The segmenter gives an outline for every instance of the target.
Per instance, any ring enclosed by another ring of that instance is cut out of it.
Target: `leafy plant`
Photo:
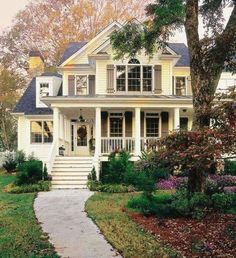
[[[17,165],[19,165],[25,162],[26,160],[26,156],[24,152],[25,151],[20,150],[18,151],[16,151],[15,155],[15,159],[17,163]]]
[[[20,186],[21,185],[34,184],[41,180],[42,180],[43,171],[42,170],[42,162],[38,160],[30,160],[20,165],[18,169],[19,170],[16,175],[16,185]]]
[[[227,209],[231,208],[231,207],[233,203],[233,195],[229,194],[220,193],[216,193],[212,195],[212,202],[213,208],[219,211],[223,211]]]
[[[134,168],[133,164],[130,160],[130,156],[131,157],[129,153],[124,151],[120,151],[122,152],[117,152],[111,153],[108,159],[108,163],[107,163],[105,168],[103,168],[101,179],[101,182],[107,184],[120,184],[124,183],[124,178],[126,174],[132,172]]]
[[[89,175],[88,176],[88,180],[97,181],[97,177],[95,167],[93,167]]]
[[[14,172],[16,170],[17,162],[15,158],[15,157],[14,153],[8,152],[9,153],[5,154],[3,165],[2,165],[5,170],[9,173]]]
[[[226,160],[225,161],[224,173],[228,175],[236,176],[236,161]]]
[[[17,186],[13,184],[9,184],[5,189],[6,192],[11,193],[17,194],[24,193],[29,193],[43,191],[49,191],[50,189],[50,182],[48,181],[40,181],[36,184],[33,184]]]
[[[45,180],[49,180],[49,176],[47,171],[47,167],[45,163],[43,168],[42,179]]]

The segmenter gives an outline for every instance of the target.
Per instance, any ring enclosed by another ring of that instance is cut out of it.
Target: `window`
[[[77,75],[76,78],[76,95],[87,95],[88,93],[88,79],[87,75]]]
[[[151,91],[152,89],[152,66],[143,66],[143,91]]]
[[[177,96],[181,96],[186,95],[186,77],[175,77],[175,93]]]
[[[31,143],[49,143],[53,142],[53,122],[51,121],[32,121],[31,124]]]
[[[40,83],[40,97],[45,97],[49,96],[49,84],[47,83]]]
[[[159,137],[159,114],[157,113],[146,113],[146,137]]]
[[[153,77],[153,67],[151,66],[144,66],[140,64],[139,60],[135,59],[131,59],[128,63],[127,65],[117,65],[116,68],[116,88],[118,92],[122,92],[126,91],[131,92],[150,92],[152,91]]]
[[[117,91],[125,91],[126,85],[126,67],[124,66],[117,66],[117,76],[116,74],[117,78],[116,80],[117,82]]]
[[[121,113],[110,113],[110,137],[122,137],[123,135],[123,114]]]
[[[186,131],[188,130],[188,118],[186,117],[180,117],[180,129]]]
[[[133,66],[129,65],[128,68],[128,91],[140,91],[141,85],[141,67],[139,66]]]

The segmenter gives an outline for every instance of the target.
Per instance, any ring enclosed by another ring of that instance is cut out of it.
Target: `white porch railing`
[[[135,140],[135,138],[129,137],[102,137],[101,140],[101,153],[104,154],[109,154],[112,152],[119,150],[124,150],[129,152],[132,153],[134,152]]]
[[[154,137],[142,137],[141,140],[141,151],[156,150],[158,150],[158,148],[156,144],[156,143],[159,139],[158,137],[152,138]]]

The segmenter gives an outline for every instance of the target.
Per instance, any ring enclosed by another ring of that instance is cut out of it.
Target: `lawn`
[[[106,238],[124,257],[137,257],[141,258],[143,257],[147,258],[160,257],[177,257],[176,253],[159,241],[151,234],[145,231],[130,219],[129,217],[122,207],[124,207],[128,200],[133,194],[122,194],[100,193],[96,193],[87,201],[86,206],[86,210],[88,214],[95,222],[99,227]]]
[[[4,172],[0,170],[0,257],[18,257],[22,258],[27,257],[47,257],[49,258],[58,257],[55,252],[53,247],[48,241],[48,237],[42,231],[40,227],[37,222],[33,209],[33,202],[36,195],[31,193],[23,194],[13,194],[5,193],[3,190],[6,185],[14,181],[14,176],[4,174]]]

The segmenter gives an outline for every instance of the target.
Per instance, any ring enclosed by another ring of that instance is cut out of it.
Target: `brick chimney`
[[[38,51],[30,51],[29,56],[29,74],[31,78],[41,75],[44,71],[45,67],[44,60],[40,52]]]

